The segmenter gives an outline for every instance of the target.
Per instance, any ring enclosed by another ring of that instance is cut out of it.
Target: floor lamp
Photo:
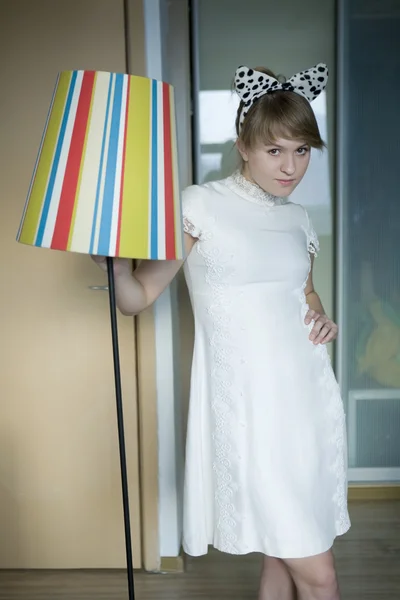
[[[113,257],[137,259],[170,260],[183,258],[183,237],[177,163],[174,89],[164,82],[125,74],[81,70],[61,72],[58,76],[42,138],[17,238],[23,244],[62,251],[67,251],[107,257],[112,342],[122,489],[129,600],[134,600],[135,596],[124,431],[113,264]]]

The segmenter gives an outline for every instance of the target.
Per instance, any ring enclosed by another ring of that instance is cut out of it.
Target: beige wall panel
[[[0,297],[1,301],[0,322],[0,568],[46,568],[125,567],[125,557],[110,325],[107,293],[91,291],[88,286],[107,282],[88,257],[31,248],[16,244],[15,238],[57,72],[66,69],[125,70],[124,12],[122,0],[10,0],[0,2],[0,38],[2,77],[0,100],[1,127],[0,146],[1,191],[0,200]],[[141,566],[137,436],[135,336],[132,319],[120,318],[120,344],[135,561],[135,567]]]

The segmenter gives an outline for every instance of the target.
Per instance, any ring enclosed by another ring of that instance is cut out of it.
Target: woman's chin
[[[284,185],[277,183],[274,187],[273,195],[284,198],[288,197],[293,191],[297,186],[296,182],[294,182],[290,185]]]

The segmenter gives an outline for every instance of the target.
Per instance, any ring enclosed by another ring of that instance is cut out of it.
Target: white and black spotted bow
[[[244,104],[239,121],[239,127],[240,129],[248,112],[256,100],[266,94],[279,90],[295,92],[311,102],[323,91],[326,86],[328,79],[328,68],[323,62],[311,68],[296,74],[287,81],[283,83],[264,73],[241,65],[236,71],[235,78],[235,89]]]

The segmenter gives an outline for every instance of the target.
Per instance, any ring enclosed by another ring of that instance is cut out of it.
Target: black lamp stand
[[[129,600],[135,600],[132,549],[130,520],[127,469],[126,459],[122,397],[120,365],[117,323],[117,312],[115,294],[113,259],[112,257],[107,257],[108,285],[111,323],[114,369],[116,400],[118,432],[121,475],[125,536]]]

